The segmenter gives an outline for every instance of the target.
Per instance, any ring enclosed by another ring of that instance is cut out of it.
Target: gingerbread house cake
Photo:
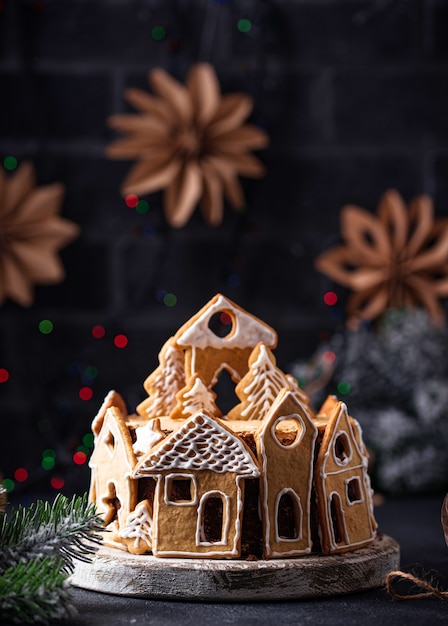
[[[277,345],[276,331],[219,293],[185,324],[161,348],[158,366],[143,383],[148,396],[131,416],[118,392],[110,391],[92,424],[96,444],[90,460],[91,476],[90,498],[107,524],[106,543],[136,554],[152,553],[155,557],[207,558],[287,558],[316,553],[331,554],[354,550],[373,542],[376,532],[366,453],[358,423],[348,414],[346,405],[331,395],[316,414],[309,406],[308,397],[293,378],[278,367],[272,351]],[[219,379],[227,371],[234,386],[235,404],[225,411],[219,402]]]

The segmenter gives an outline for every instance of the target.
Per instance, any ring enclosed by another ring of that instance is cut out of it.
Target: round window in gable
[[[302,439],[305,431],[305,427],[302,418],[296,414],[290,414],[292,415],[283,416],[277,419],[272,426],[271,432],[274,438],[279,445],[286,448],[292,448],[298,445]]]
[[[228,337],[233,334],[235,326],[235,319],[232,313],[226,310],[222,310],[217,312],[212,315],[209,321],[208,326],[210,329],[217,337],[224,338]]]

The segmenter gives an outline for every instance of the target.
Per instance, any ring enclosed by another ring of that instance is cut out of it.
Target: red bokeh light
[[[82,465],[86,463],[87,459],[87,455],[83,452],[82,451],[78,451],[74,453],[73,458],[74,463],[78,465]]]
[[[9,378],[9,371],[4,368],[0,368],[0,383],[5,383]]]
[[[86,386],[81,388],[79,392],[79,396],[82,400],[86,401],[90,400],[93,396],[93,391],[90,387]]]
[[[327,364],[333,364],[336,359],[336,354],[332,351],[325,351],[322,355],[322,361]]]
[[[336,293],[332,291],[330,291],[325,293],[323,299],[325,304],[329,306],[332,306],[336,304],[338,300],[338,297]]]
[[[135,194],[131,194],[126,195],[125,201],[126,205],[130,208],[134,208],[138,205],[139,201],[139,197]]]
[[[114,345],[118,348],[124,348],[127,346],[128,342],[128,338],[123,334],[119,334],[115,336],[114,341]]]
[[[232,323],[232,319],[230,315],[228,313],[224,312],[222,312],[220,316],[220,322],[224,325],[229,325]]]
[[[22,482],[26,481],[29,475],[28,471],[24,468],[18,468],[14,473],[14,477],[17,482]]]
[[[65,480],[59,477],[55,476],[51,478],[50,483],[53,488],[57,490],[59,490],[63,488],[65,484]]]
[[[106,330],[105,332],[105,328],[101,325],[95,325],[92,329],[92,334],[94,338],[99,339],[104,337]]]

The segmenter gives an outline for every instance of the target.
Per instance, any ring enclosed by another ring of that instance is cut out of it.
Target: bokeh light
[[[350,382],[346,381],[340,381],[337,386],[337,388],[338,392],[342,395],[346,395],[350,392],[351,388]]]
[[[5,478],[2,482],[3,487],[5,488],[8,493],[10,493],[14,490],[15,486],[15,484],[13,480],[8,478]]]
[[[85,452],[77,450],[73,455],[73,462],[77,465],[81,465],[85,464],[87,460],[87,456]]]
[[[24,468],[20,468],[16,469],[14,473],[14,477],[17,482],[23,482],[27,480],[29,475],[28,471]]]
[[[53,331],[54,327],[53,322],[50,320],[46,319],[39,321],[39,331],[43,334],[49,334]]]
[[[329,350],[323,353],[321,358],[324,363],[329,365],[333,364],[336,359],[336,355],[333,351]]]
[[[162,26],[159,25],[152,28],[151,33],[152,37],[157,41],[159,41],[163,40],[166,36],[166,29]]]
[[[84,445],[85,446],[89,448],[93,447],[94,443],[94,434],[89,432],[84,435],[82,440]]]
[[[86,401],[91,400],[93,396],[93,391],[91,387],[85,386],[79,390],[79,396],[81,400]]]
[[[223,311],[220,315],[220,322],[224,325],[230,325],[232,322],[232,318],[228,313],[224,312]]]
[[[126,205],[130,208],[136,208],[139,202],[139,197],[135,194],[131,193],[126,195],[125,200]]]
[[[17,159],[13,156],[9,155],[4,158],[3,163],[4,168],[9,171],[15,170],[17,167],[18,163]]]
[[[65,485],[65,480],[62,478],[57,476],[53,476],[50,481],[51,486],[55,489],[58,490],[62,489]]]
[[[166,293],[164,297],[163,298],[163,303],[168,307],[172,307],[176,305],[177,303],[177,298],[175,294],[171,293]]]
[[[7,382],[10,376],[8,370],[4,368],[0,368],[0,383],[4,383]]]
[[[128,343],[128,339],[126,335],[122,334],[119,334],[114,337],[114,344],[116,347],[121,349],[126,347]]]
[[[337,303],[338,299],[338,298],[337,294],[333,291],[329,291],[324,294],[323,299],[325,304],[329,306],[333,306]]]
[[[39,432],[44,433],[48,433],[51,429],[52,428],[50,420],[47,418],[43,418],[39,420],[38,419],[37,425]]]
[[[252,24],[250,20],[245,18],[243,18],[238,20],[237,25],[238,30],[243,33],[246,33],[250,31],[252,27]]]
[[[239,287],[241,283],[241,279],[238,273],[232,273],[228,275],[227,280],[228,285],[230,288],[234,288]]]
[[[47,471],[53,469],[55,465],[56,461],[56,454],[54,450],[50,448],[47,449],[46,449],[42,452],[42,456],[41,467]]]
[[[141,214],[145,214],[149,212],[149,203],[145,200],[140,200],[136,206],[135,208],[136,208],[137,213]]]
[[[95,366],[91,365],[90,365],[85,368],[83,375],[83,377],[89,381],[93,381],[98,375],[98,370]]]
[[[92,329],[92,336],[97,339],[100,339],[104,337],[106,332],[104,326],[100,325],[94,325]]]

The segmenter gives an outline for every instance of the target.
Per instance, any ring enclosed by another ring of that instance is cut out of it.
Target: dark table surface
[[[212,626],[232,624],[258,625],[325,624],[346,626],[363,624],[429,624],[448,623],[448,602],[436,598],[412,600],[395,600],[382,588],[360,593],[328,598],[282,602],[232,603],[205,603],[134,599],[97,593],[75,588],[72,593],[79,614],[73,623],[89,626],[111,626],[125,624],[151,624],[163,626],[179,625],[186,626]],[[448,590],[448,549],[445,543],[440,518],[443,496],[436,497],[402,498],[387,498],[383,504],[374,510],[381,531],[397,540],[401,548],[401,570],[414,573],[429,580],[432,574],[436,574],[439,585],[443,590]]]

